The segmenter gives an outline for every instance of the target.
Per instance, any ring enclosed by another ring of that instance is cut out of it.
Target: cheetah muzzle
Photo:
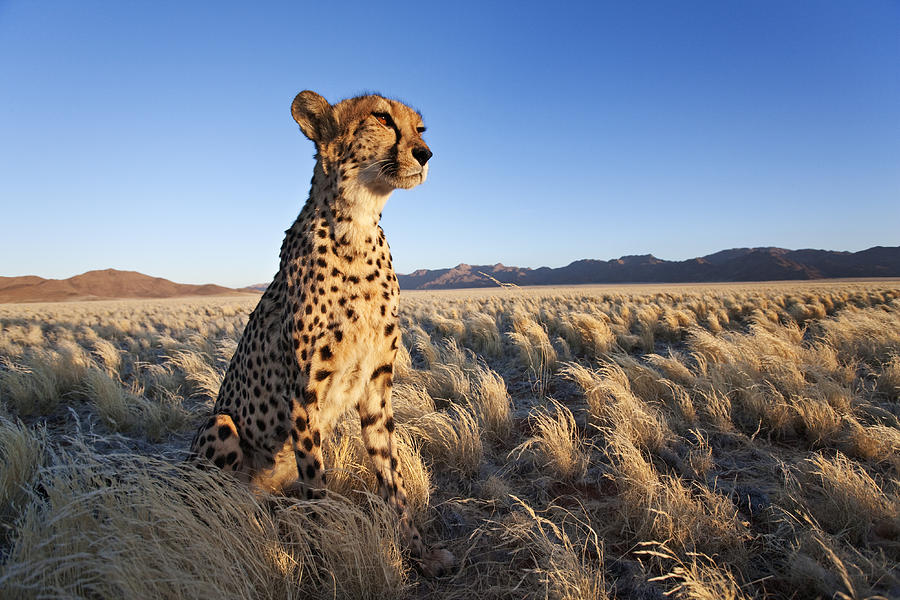
[[[327,479],[323,465],[322,441],[345,411],[355,406],[360,418],[362,440],[372,460],[381,497],[397,511],[402,538],[415,561],[426,574],[437,574],[454,562],[447,550],[428,549],[411,520],[398,461],[391,400],[393,366],[399,343],[398,316],[399,289],[387,243],[379,223],[383,207],[393,189],[408,189],[425,182],[432,153],[421,137],[425,129],[420,115],[405,104],[376,95],[359,96],[332,105],[313,91],[298,93],[290,110],[303,133],[316,144],[316,160],[309,198],[282,242],[279,270],[251,315],[223,381],[211,417],[198,429],[190,448],[195,459],[209,462],[260,489],[315,498],[323,496]]]

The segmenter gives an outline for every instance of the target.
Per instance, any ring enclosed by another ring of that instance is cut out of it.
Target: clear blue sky
[[[740,245],[853,250],[900,243],[900,3],[894,0],[732,1],[433,3],[21,1],[0,0],[0,274],[62,278],[96,268],[128,269],[187,283],[249,284],[271,280],[283,234],[306,200],[314,150],[289,117],[290,100],[303,88],[317,91],[333,102],[369,89],[402,99],[423,111],[433,155],[428,182],[412,191],[395,191],[382,218],[398,271],[500,262],[520,266],[560,266],[581,258],[607,259],[640,252],[678,260]]]

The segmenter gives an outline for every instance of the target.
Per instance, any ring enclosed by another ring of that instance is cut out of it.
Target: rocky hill
[[[0,303],[25,302],[41,302],[130,298],[163,298],[187,296],[204,296],[248,293],[252,290],[237,290],[212,284],[200,285],[178,284],[166,279],[148,276],[137,272],[108,269],[91,271],[66,279],[46,279],[35,276],[11,277],[0,277]]]

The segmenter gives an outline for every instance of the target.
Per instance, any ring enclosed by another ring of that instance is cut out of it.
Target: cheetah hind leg
[[[231,417],[226,414],[215,414],[209,418],[197,432],[191,446],[191,452],[197,461],[211,463],[222,470],[235,473],[240,472],[243,461],[243,452],[240,446],[238,431]]]

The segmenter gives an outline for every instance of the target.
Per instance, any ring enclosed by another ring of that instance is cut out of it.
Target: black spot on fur
[[[382,365],[375,369],[372,374],[370,379],[374,380],[381,375],[386,373],[390,374],[393,370],[392,364],[388,363],[383,365]]]

